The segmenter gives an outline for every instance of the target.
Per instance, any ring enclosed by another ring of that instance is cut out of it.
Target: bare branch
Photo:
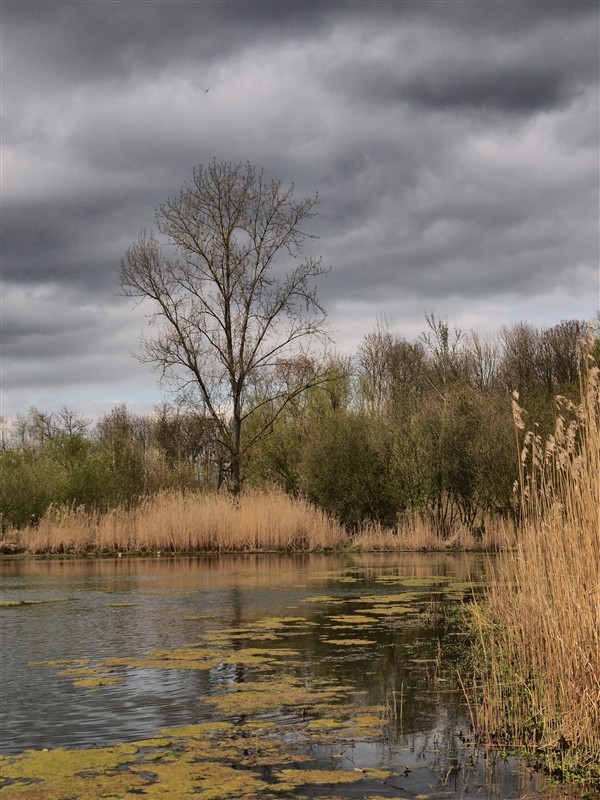
[[[183,392],[193,386],[201,402],[214,421],[231,460],[234,492],[239,492],[241,484],[241,456],[268,431],[279,414],[303,390],[320,384],[318,374],[306,375],[305,380],[291,387],[276,381],[259,408],[272,410],[262,429],[242,447],[242,426],[257,407],[246,408],[249,387],[271,373],[278,360],[297,357],[303,345],[326,340],[325,313],[310,282],[326,272],[319,260],[309,258],[297,264],[281,278],[282,259],[301,257],[304,241],[313,237],[302,228],[315,215],[318,196],[295,201],[293,186],[283,189],[279,181],[269,181],[251,165],[214,161],[193,171],[192,179],[156,210],[156,225],[162,241],[143,232],[128,250],[121,266],[121,284],[126,295],[153,302],[149,322],[157,329],[153,337],[142,340],[146,358]],[[175,257],[162,255],[168,246]]]

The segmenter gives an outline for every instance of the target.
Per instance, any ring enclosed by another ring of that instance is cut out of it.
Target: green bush
[[[47,459],[39,458],[33,453],[26,451],[8,451],[0,454],[0,515],[3,530],[9,527],[22,527],[28,524],[34,524],[40,519],[51,504],[62,504],[67,499],[67,478],[65,470]]]
[[[364,415],[341,412],[327,417],[319,430],[314,432],[306,451],[303,470],[305,490],[309,499],[324,510],[334,515],[345,525],[354,530],[371,520],[391,525],[395,522],[398,504],[389,457],[378,444],[375,427]]]

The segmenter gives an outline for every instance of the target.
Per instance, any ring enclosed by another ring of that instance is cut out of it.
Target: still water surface
[[[13,756],[27,749],[88,748],[145,739],[168,727],[225,719],[238,723],[254,716],[277,722],[280,739],[294,738],[296,753],[302,726],[326,725],[320,705],[306,701],[273,703],[266,709],[229,708],[212,704],[229,691],[260,680],[275,691],[288,680],[344,688],[342,702],[380,714],[383,736],[358,738],[343,751],[331,738],[305,745],[315,768],[336,757],[336,768],[357,771],[383,765],[394,771],[391,778],[326,788],[313,785],[280,797],[440,797],[553,798],[571,796],[552,788],[522,763],[478,753],[469,741],[469,714],[452,674],[464,652],[464,639],[454,611],[485,583],[487,558],[481,555],[431,554],[310,555],[273,555],[42,560],[5,560],[0,562],[3,607],[0,612],[2,641],[1,752]],[[78,685],[85,676],[110,675],[114,685]],[[207,662],[197,669],[193,647]]]

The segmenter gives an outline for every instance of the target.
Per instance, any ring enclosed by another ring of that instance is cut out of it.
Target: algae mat
[[[305,768],[310,757],[306,755],[307,746],[322,746],[335,740],[336,744],[352,742],[374,731],[374,718],[358,716],[339,719],[333,729],[311,728],[310,724],[294,727],[282,738],[274,723],[256,721],[237,724],[226,722],[206,723],[159,731],[156,738],[111,747],[80,751],[28,751],[19,756],[3,757],[0,763],[5,783],[1,792],[8,798],[59,800],[106,798],[201,798],[219,800],[244,797],[277,798],[285,797],[302,787],[322,787],[328,794],[331,787],[359,782],[363,785],[391,778],[392,772],[335,768]]]
[[[5,568],[6,601],[0,608],[6,652],[3,663],[8,688],[0,767],[2,796],[27,800],[95,800],[101,798],[224,798],[362,798],[457,797],[485,781],[468,738],[466,711],[452,679],[452,660],[462,644],[455,611],[484,576],[482,562],[465,565],[463,557],[395,557],[388,554],[378,557],[248,557],[90,562],[26,563]],[[499,783],[502,798],[523,796],[513,778]]]

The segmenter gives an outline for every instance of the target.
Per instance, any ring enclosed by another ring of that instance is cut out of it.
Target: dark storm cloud
[[[444,62],[439,59],[430,65],[429,76],[406,86],[421,100],[421,89],[435,101],[447,85],[450,95],[458,92],[463,80],[471,81],[472,103],[500,90],[504,78],[520,100],[555,93],[570,75],[562,75],[562,63],[554,64],[553,75],[527,75],[521,68],[499,63],[499,70],[479,72],[480,63],[467,59],[455,45],[480,47],[484,60],[502,40],[509,51],[510,43],[534,45],[540,34],[549,46],[560,44],[546,52],[548,64],[558,57],[562,62],[568,49],[575,73],[582,53],[592,54],[598,48],[588,47],[597,32],[595,1],[556,0],[490,0],[485,3],[419,0],[415,2],[368,2],[312,2],[276,0],[272,2],[179,2],[175,0],[160,2],[108,2],[101,0],[55,2],[51,0],[5,1],[2,15],[10,32],[5,41],[4,67],[9,70],[18,63],[20,80],[41,91],[48,85],[76,87],[123,81],[140,74],[149,80],[172,68],[191,67],[200,82],[205,68],[245,49],[269,49],[284,40],[326,39],[335,27],[345,23],[362,27],[367,40],[370,28],[403,23],[422,28],[425,42],[432,31],[431,44],[443,47],[445,39],[454,55],[446,64],[451,74],[435,75]],[[588,46],[573,48],[559,47],[568,36],[563,27],[576,26],[589,39]],[[516,86],[517,79],[525,79],[526,87]]]
[[[282,36],[305,37],[319,32],[337,16],[351,10],[352,3],[345,8],[345,2],[264,2],[216,0],[207,2],[135,0],[112,2],[105,0],[68,0],[56,2],[52,0],[7,1],[4,15],[15,51],[31,56],[30,62],[21,65],[23,77],[58,83],[65,80],[76,85],[89,82],[119,81],[140,73],[149,78],[174,65],[226,59],[231,52],[262,45],[270,39]]]
[[[597,8],[594,3],[581,4],[568,15],[561,3],[531,3],[517,4],[520,10],[540,8],[548,11],[528,16],[505,14],[504,21],[512,22],[506,36],[500,36],[496,26],[498,3],[447,4],[435,6],[436,13],[430,18],[415,17],[398,31],[394,53],[386,52],[383,60],[378,51],[365,48],[357,53],[354,63],[334,67],[331,77],[337,89],[355,97],[359,103],[387,104],[406,102],[425,109],[494,111],[528,114],[565,105],[597,80],[599,67]],[[563,12],[555,19],[550,12],[558,7]],[[523,22],[536,20],[540,23],[535,29]],[[502,3],[503,10],[510,9],[513,4],[509,1]],[[457,15],[456,10],[462,8],[464,13]],[[481,16],[481,6],[488,11]]]
[[[144,312],[117,295],[118,263],[140,229],[152,227],[155,206],[177,191],[195,164],[218,159],[250,161],[287,184],[293,181],[299,197],[319,193],[321,203],[312,230],[321,236],[306,247],[334,268],[318,289],[343,345],[357,341],[382,312],[406,334],[420,326],[424,309],[455,316],[463,326],[501,322],[522,307],[530,320],[592,313],[598,284],[598,3],[572,0],[422,0],[341,2],[203,2],[155,1],[25,2],[2,2],[3,142],[2,217],[4,299],[3,342],[4,394],[17,409],[36,395],[57,398],[62,387],[102,387],[144,384],[142,367],[131,367]]]
[[[565,104],[579,88],[578,83],[570,80],[553,64],[548,71],[542,64],[539,68],[530,64],[502,64],[491,70],[487,64],[458,61],[454,63],[440,63],[432,67],[428,73],[416,76],[400,88],[400,96],[417,105],[433,108],[469,107],[486,108],[518,113],[531,113],[533,109],[544,110]]]
[[[6,231],[3,243],[4,275],[5,280],[27,283],[43,282],[49,277],[56,282],[85,285],[92,288],[113,279],[113,269],[107,275],[101,264],[109,264],[122,255],[111,238],[98,242],[99,228],[106,227],[112,218],[115,228],[119,212],[123,210],[123,205],[114,198],[112,213],[107,215],[105,210],[99,219],[98,204],[56,202],[52,207],[30,203],[25,209],[17,207],[9,208],[4,213],[3,225]]]

